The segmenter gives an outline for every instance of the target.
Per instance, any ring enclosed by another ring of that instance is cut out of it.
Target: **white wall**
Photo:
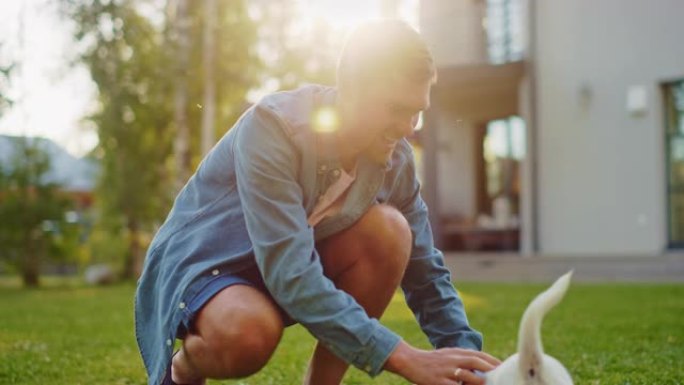
[[[659,85],[663,81],[684,77],[684,0],[536,0],[536,72],[539,190],[539,237],[541,252],[548,254],[659,254],[666,246],[667,229],[663,111]],[[631,116],[626,109],[626,94],[629,86],[644,85],[648,92],[648,110],[643,116]]]
[[[485,1],[461,0],[431,0],[421,2],[420,17],[421,33],[425,38],[429,45],[437,66],[460,65],[482,63],[487,62],[486,43],[486,35],[482,26],[482,19],[485,14]]]
[[[442,216],[454,216],[464,219],[473,218],[476,214],[476,204],[474,151],[475,131],[471,124],[462,120],[452,111],[443,110],[438,127],[438,169],[437,176],[439,180],[439,211]]]

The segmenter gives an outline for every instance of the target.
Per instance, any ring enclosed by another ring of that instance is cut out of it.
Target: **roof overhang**
[[[442,110],[447,110],[456,114],[463,119],[475,122],[483,122],[495,119],[504,118],[519,113],[519,89],[521,81],[525,74],[525,67],[524,62],[519,61],[498,65],[485,64],[461,66],[454,66],[438,68],[438,82],[433,88],[433,105]]]

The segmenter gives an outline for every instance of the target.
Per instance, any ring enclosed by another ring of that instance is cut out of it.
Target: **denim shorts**
[[[274,300],[266,287],[260,273],[256,267],[252,267],[243,271],[235,273],[220,274],[212,277],[197,293],[187,304],[187,309],[190,314],[190,318],[178,325],[177,338],[182,339],[189,333],[195,332],[194,327],[194,320],[203,307],[216,295],[222,290],[231,286],[240,284],[250,286],[255,288],[263,293],[272,300]],[[278,310],[285,326],[290,326],[296,323],[281,307],[276,304]]]

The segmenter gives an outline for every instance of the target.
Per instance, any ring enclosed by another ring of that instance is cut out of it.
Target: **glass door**
[[[669,248],[684,248],[684,80],[664,84],[665,104],[666,139],[667,174],[668,223]]]

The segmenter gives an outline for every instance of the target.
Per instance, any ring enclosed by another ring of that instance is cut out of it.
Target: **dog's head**
[[[562,299],[570,283],[572,271],[561,277],[548,289],[537,296],[527,308],[522,318],[519,331],[518,352],[504,361],[500,366],[486,374],[486,385],[572,385],[573,381],[569,373],[559,361],[543,352],[540,333],[542,320],[546,313]]]

